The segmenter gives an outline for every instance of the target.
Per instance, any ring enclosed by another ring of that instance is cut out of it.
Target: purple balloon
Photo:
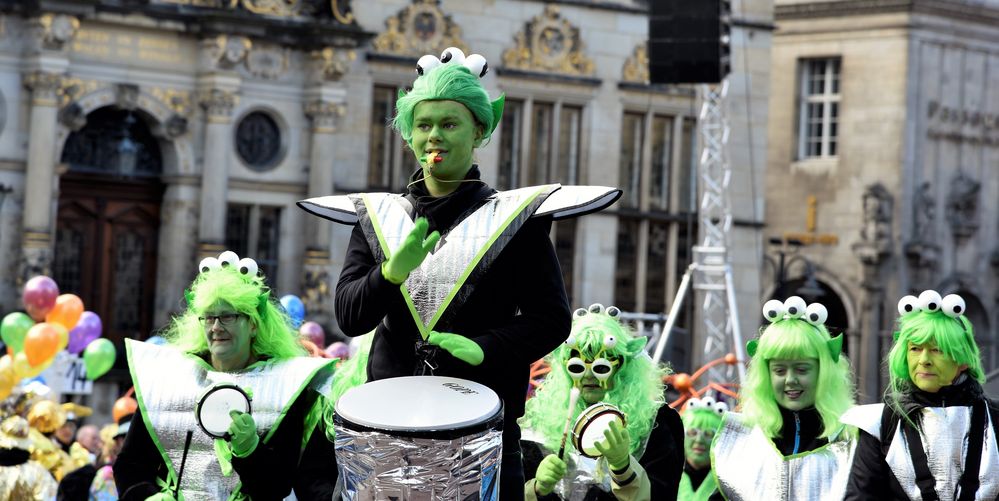
[[[60,293],[57,285],[55,281],[49,277],[40,275],[32,278],[26,283],[22,295],[22,301],[27,312],[36,322],[43,322],[46,314],[53,308]]]
[[[331,344],[325,349],[325,353],[332,358],[337,358],[343,360],[347,360],[350,356],[350,349],[348,345],[342,342],[338,341]]]
[[[317,323],[312,321],[309,321],[302,324],[299,330],[300,335],[311,341],[315,344],[320,347],[325,344],[325,335],[322,326]]]
[[[70,353],[77,354],[81,352],[93,341],[101,336],[102,328],[102,323],[98,315],[90,311],[84,311],[81,315],[75,327],[69,333],[69,341],[67,349]]]

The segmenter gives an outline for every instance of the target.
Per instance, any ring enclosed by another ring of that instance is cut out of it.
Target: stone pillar
[[[200,103],[205,112],[204,137],[199,226],[198,230],[199,244],[199,257],[216,256],[223,250],[225,239],[227,200],[227,187],[229,172],[229,160],[233,153],[231,137],[232,133],[231,116],[238,99],[236,93],[239,83],[238,77],[223,78],[216,76],[206,79],[209,86],[201,92]]]
[[[53,201],[58,200],[57,179],[55,174],[56,148],[55,144],[58,106],[57,93],[63,81],[63,74],[38,70],[24,76],[24,84],[31,94],[27,167],[26,172],[23,223],[22,256],[19,273],[22,280],[37,274],[51,275],[53,228]]]

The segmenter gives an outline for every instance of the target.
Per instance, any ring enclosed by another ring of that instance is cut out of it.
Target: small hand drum
[[[598,458],[602,454],[595,448],[595,443],[604,441],[604,434],[612,422],[616,421],[622,426],[626,425],[625,416],[616,406],[601,402],[593,405],[584,410],[577,418],[572,429],[572,445],[584,456],[590,458]]]
[[[210,437],[218,439],[229,439],[228,430],[232,422],[230,411],[235,410],[251,414],[250,398],[247,393],[236,385],[231,383],[217,383],[206,390],[199,398],[195,409],[196,419],[200,428]]]

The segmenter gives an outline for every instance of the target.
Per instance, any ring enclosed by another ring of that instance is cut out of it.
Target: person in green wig
[[[439,58],[430,54],[420,58],[412,90],[399,94],[393,125],[412,152],[417,165],[403,194],[364,193],[316,198],[298,202],[304,210],[340,223],[354,225],[335,295],[335,314],[340,329],[351,338],[374,331],[367,367],[367,381],[406,376],[431,375],[457,377],[481,383],[494,390],[504,402],[504,422],[500,490],[504,500],[516,500],[524,488],[517,418],[522,416],[530,365],[556,347],[569,334],[570,314],[561,271],[549,234],[553,220],[588,213],[610,205],[620,194],[619,189],[596,187],[564,187],[554,184],[498,192],[483,181],[474,151],[488,143],[502,116],[504,97],[492,101],[479,79],[488,71],[485,58],[451,47]]]
[[[884,403],[855,407],[844,418],[861,429],[846,498],[850,500],[915,499],[999,499],[999,453],[997,447],[999,405],[985,396],[982,388],[985,378],[972,324],[965,315],[967,305],[961,296],[952,293],[944,297],[929,289],[918,296],[905,296],[898,303],[899,315],[894,343],[886,359],[890,380]]]
[[[724,413],[728,411],[728,406],[725,402],[717,401],[711,396],[700,398],[695,397],[688,400],[681,415],[685,432],[684,447],[685,462],[683,475],[680,482],[677,500],[682,501],[705,501],[718,497],[717,482],[711,471],[710,445],[721,424]]]
[[[163,336],[169,341],[166,347],[126,339],[126,350],[138,405],[114,469],[115,481],[123,500],[240,499],[262,500],[283,499],[294,489],[298,500],[331,499],[338,474],[332,444],[326,437],[322,420],[333,369],[333,360],[306,357],[288,318],[265,283],[254,260],[227,251],[201,261],[198,274],[185,295],[188,309],[173,319]],[[247,411],[214,408],[206,397],[221,390],[237,389],[248,397]],[[230,422],[225,433],[209,435],[208,420]]]
[[[528,400],[525,415],[519,422],[525,430],[525,470],[534,477],[524,484],[526,499],[601,500],[655,500],[676,498],[683,462],[683,426],[677,413],[665,403],[663,378],[668,369],[654,363],[644,350],[647,338],[634,336],[630,329],[619,322],[620,309],[596,304],[575,312],[570,337],[547,358],[551,369],[535,396]],[[578,452],[571,440],[563,441],[567,420],[574,421],[588,407],[601,402],[612,405],[624,414],[625,426],[614,422],[595,445],[600,454],[595,460]],[[558,452],[564,448],[561,458]]]
[[[763,499],[784,492],[789,499],[840,499],[845,489],[855,443],[856,430],[843,424],[840,416],[854,404],[853,379],[847,359],[841,355],[842,335],[831,337],[824,324],[828,315],[826,308],[817,302],[807,306],[802,298],[793,296],[784,301],[772,300],[763,305],[763,315],[769,322],[758,338],[747,342],[747,351],[751,358],[740,392],[741,413],[728,412],[711,446],[711,464],[721,493],[728,499]]]

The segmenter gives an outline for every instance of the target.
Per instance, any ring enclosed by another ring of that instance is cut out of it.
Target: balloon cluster
[[[27,282],[22,293],[22,302],[26,312],[15,312],[7,314],[0,323],[0,337],[8,348],[8,353],[0,358],[0,399],[6,398],[21,379],[36,377],[52,364],[57,354],[64,349],[71,354],[82,354],[88,378],[92,380],[104,375],[114,364],[116,351],[112,341],[101,337],[102,323],[98,315],[84,309],[83,301],[75,294],[60,294],[56,281],[46,276],[35,276]]]

